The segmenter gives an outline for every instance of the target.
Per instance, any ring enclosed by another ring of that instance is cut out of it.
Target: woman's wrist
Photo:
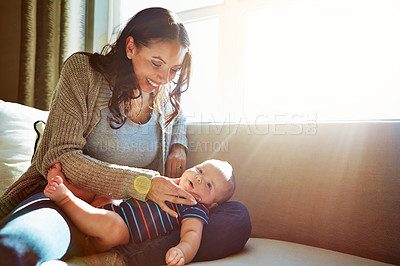
[[[186,155],[187,148],[183,145],[179,143],[176,143],[171,146],[171,151],[169,152],[184,152]]]

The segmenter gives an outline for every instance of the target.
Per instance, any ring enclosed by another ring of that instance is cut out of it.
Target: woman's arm
[[[176,246],[168,250],[166,257],[166,261],[167,265],[183,265],[188,263],[192,261],[196,254],[198,250],[200,245],[203,228],[204,221],[197,218],[187,218],[182,220],[181,231],[181,238],[180,243]]]
[[[86,143],[86,138],[89,133],[92,120],[95,115],[94,109],[99,97],[99,88],[103,79],[100,74],[96,72],[90,67],[87,56],[80,54],[71,57],[67,60],[62,69],[61,75],[53,96],[49,115],[42,142],[34,158],[37,169],[43,176],[47,176],[47,170],[56,162],[61,162],[64,173],[70,183],[77,187],[105,197],[117,199],[131,197],[144,200],[150,188],[151,180],[158,172],[150,170],[116,165],[100,161],[83,154],[82,149]]]
[[[188,151],[186,134],[187,132],[186,118],[184,114],[182,107],[178,115],[173,123],[171,141],[171,145],[177,144],[181,144],[186,150],[187,153]]]
[[[183,113],[182,109],[173,123],[171,138],[171,145],[166,164],[166,175],[169,177],[180,177],[186,169],[186,158],[188,151],[187,139],[186,134],[186,119]]]

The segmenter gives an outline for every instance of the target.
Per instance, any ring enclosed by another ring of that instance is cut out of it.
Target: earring
[[[128,59],[131,60],[132,59],[131,56],[128,56]]]

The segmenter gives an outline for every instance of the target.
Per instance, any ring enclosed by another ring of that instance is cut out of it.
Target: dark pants
[[[55,204],[41,193],[33,196],[26,201],[10,215],[0,221],[0,261],[2,265],[36,265],[48,260],[61,259],[66,259],[72,256],[78,256],[87,255],[93,252],[85,236],[77,230],[72,223]],[[251,226],[248,211],[240,202],[227,202],[212,210],[209,223],[204,229],[200,248],[194,260],[211,260],[228,256],[241,250],[248,239],[251,231]],[[178,244],[180,236],[179,230],[167,236],[161,236],[154,240],[150,240],[140,244],[131,244],[115,247],[114,250],[122,256],[126,262],[132,265],[160,265],[165,264],[165,255],[168,249]]]
[[[95,252],[89,245],[87,238],[77,229],[56,204],[50,200],[42,193],[38,193],[24,201],[10,214],[0,221],[0,265],[38,265],[44,261],[67,258],[75,255],[88,254]]]

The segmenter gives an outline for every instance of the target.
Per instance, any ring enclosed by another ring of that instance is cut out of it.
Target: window
[[[375,120],[400,119],[400,110],[397,106],[397,91],[400,86],[400,1],[394,0],[250,0],[200,1],[196,0],[170,1],[143,1],[114,0],[114,17],[118,17],[119,25],[123,25],[132,15],[144,8],[151,6],[162,6],[175,11],[184,22],[191,38],[194,61],[192,80],[189,90],[183,94],[182,104],[189,121],[196,122],[284,122],[284,120],[308,121],[357,120]]]

